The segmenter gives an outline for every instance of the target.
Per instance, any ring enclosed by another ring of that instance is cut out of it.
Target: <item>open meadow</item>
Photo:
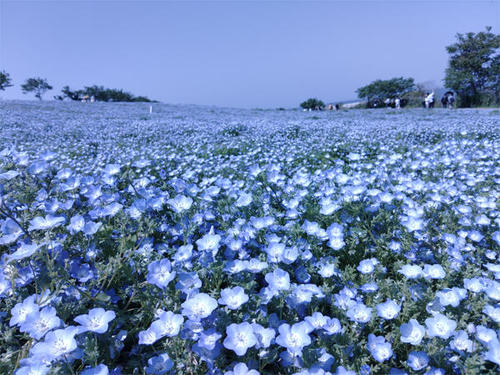
[[[387,109],[316,112],[232,109],[198,106],[154,104],[150,115],[148,103],[135,104],[0,101],[0,373],[23,375],[66,374],[100,375],[113,374],[302,374],[497,374],[500,370],[500,116],[499,110]]]

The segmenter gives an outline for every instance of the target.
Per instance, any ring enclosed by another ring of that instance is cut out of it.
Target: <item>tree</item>
[[[356,90],[359,98],[367,100],[368,102],[377,100],[378,101],[382,101],[388,98],[393,98],[400,97],[414,90],[415,86],[413,78],[396,77],[389,80],[377,80],[367,85]]]
[[[40,100],[42,100],[42,96],[46,91],[51,90],[54,88],[50,85],[49,85],[46,79],[38,78],[30,78],[26,80],[26,81],[21,87],[24,94],[31,93],[29,92],[33,92],[35,93],[35,97],[39,99]]]
[[[304,109],[309,109],[314,110],[319,109],[324,106],[324,102],[315,98],[309,98],[309,99],[301,103],[300,106]]]
[[[500,36],[491,32],[491,27],[486,27],[486,31],[476,33],[470,32],[466,34],[456,34],[457,42],[445,48],[450,55],[450,58],[444,81],[447,87],[456,91],[459,97],[459,105],[463,107],[478,106],[476,105],[487,104],[492,101],[500,102],[499,94],[500,76]]]
[[[73,91],[68,86],[64,86],[61,91],[62,95],[55,96],[56,99],[63,100],[66,98],[77,101],[82,99],[86,96],[90,97],[94,97],[96,101],[111,102],[151,102],[151,100],[144,96],[135,96],[132,94],[121,89],[109,89],[102,86],[92,85],[94,86],[87,86],[82,89]]]
[[[0,71],[0,90],[3,91],[8,87],[14,86],[11,83],[11,79],[9,73],[8,73],[4,71]]]

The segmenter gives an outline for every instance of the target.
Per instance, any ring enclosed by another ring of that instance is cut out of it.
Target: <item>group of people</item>
[[[455,96],[453,92],[449,91],[448,91],[442,96],[441,101],[443,108],[452,108],[454,104],[455,100]],[[435,104],[435,95],[434,91],[430,92],[427,92],[424,97],[424,99],[422,103],[425,108],[434,108]]]

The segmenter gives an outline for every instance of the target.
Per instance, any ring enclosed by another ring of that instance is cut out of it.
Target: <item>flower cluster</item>
[[[217,374],[240,375],[277,374],[494,374],[500,372],[500,158],[499,114],[491,111],[359,111],[320,114],[312,119],[306,112],[234,110],[162,105],[147,117],[139,104],[113,104],[82,106],[78,103],[34,103],[0,102],[0,327],[0,372],[18,375],[60,373],[91,375],[150,374]]]

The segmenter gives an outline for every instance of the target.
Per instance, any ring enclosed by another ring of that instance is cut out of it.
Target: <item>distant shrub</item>
[[[318,99],[314,98],[309,98],[309,99],[305,101],[300,104],[300,107],[304,109],[317,110],[318,110],[325,106],[324,102]]]

